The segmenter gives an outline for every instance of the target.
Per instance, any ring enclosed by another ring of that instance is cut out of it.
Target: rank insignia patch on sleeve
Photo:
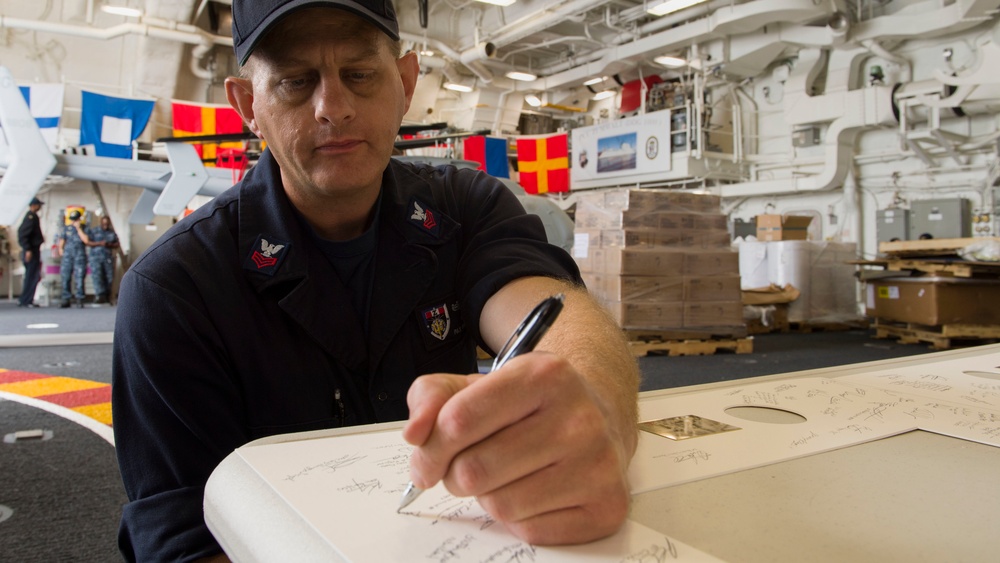
[[[244,263],[244,269],[272,276],[276,273],[289,250],[289,243],[282,241],[276,241],[274,238],[267,235],[261,234],[252,246],[251,250]]]
[[[421,228],[425,231],[435,236],[440,236],[440,224],[435,212],[425,205],[413,198],[410,203],[408,212],[411,223]]]

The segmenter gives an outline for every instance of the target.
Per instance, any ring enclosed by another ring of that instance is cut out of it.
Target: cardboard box
[[[1000,308],[995,305],[1000,302],[1000,280],[983,280],[967,278],[921,277],[917,278],[888,278],[869,281],[866,288],[866,309],[869,316],[884,320],[932,326],[956,324],[1000,325]]]
[[[762,214],[757,216],[757,240],[762,241],[801,240],[807,240],[808,234],[808,227],[812,218],[808,216],[783,216],[776,214]]]
[[[704,302],[684,303],[684,328],[739,326],[745,324],[743,317],[743,306],[741,301],[719,301],[715,302]]]
[[[637,210],[647,212],[659,211],[706,212],[720,213],[721,197],[717,195],[705,194],[685,191],[636,188],[614,188],[582,191],[578,193],[578,210],[586,206],[592,206],[605,210]]]
[[[684,286],[684,300],[692,302],[715,301],[738,301],[742,303],[742,294],[740,286],[740,279],[738,275],[722,275],[718,276],[687,277]]]
[[[684,262],[683,273],[688,276],[711,276],[729,274],[739,275],[739,253],[730,249],[725,250],[689,252],[684,254]]]
[[[684,320],[684,302],[631,303],[627,302],[601,301],[604,307],[622,328],[682,328]]]
[[[685,291],[685,278],[678,276],[643,276],[584,273],[582,277],[584,282],[591,294],[600,301],[618,301],[634,303],[667,302],[683,301]]]
[[[581,270],[586,272],[627,275],[679,275],[682,271],[685,259],[688,253],[681,250],[670,248],[636,248],[609,247],[605,248],[590,248],[589,268],[585,269],[581,263]]]
[[[731,239],[728,231],[722,230],[687,231],[681,230],[643,229],[605,229],[601,230],[576,228],[574,235],[574,257],[585,257],[591,248],[626,247],[630,248],[643,247],[673,247],[679,249],[713,249],[728,248]]]

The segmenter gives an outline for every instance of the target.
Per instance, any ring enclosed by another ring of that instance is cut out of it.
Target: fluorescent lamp
[[[450,90],[459,92],[468,93],[473,91],[472,87],[461,84],[454,83],[448,82],[443,85],[444,88]]]
[[[509,6],[517,1],[515,0],[477,0],[480,2],[500,6]]]
[[[602,82],[606,80],[606,77],[595,77],[584,82],[583,85],[585,86],[589,86],[597,84]]]
[[[653,15],[660,16],[666,15],[695,5],[703,2],[706,0],[666,0],[666,1],[648,8],[647,12]]]
[[[596,93],[591,99],[597,101],[606,99],[612,97],[616,95],[616,90],[606,90]]]
[[[542,105],[542,101],[539,97],[534,94],[529,94],[524,97],[525,102],[529,105],[533,107],[539,107]]]
[[[430,57],[436,56],[435,55],[434,51],[425,49],[419,52],[420,57],[421,56]]]
[[[511,79],[521,81],[533,81],[537,79],[537,75],[529,73],[516,71],[508,71],[505,76]]]
[[[678,57],[668,56],[661,56],[654,58],[654,62],[670,68],[677,68],[685,66],[689,63],[687,60]]]
[[[127,17],[140,17],[144,14],[140,9],[121,6],[102,5],[101,10],[106,13]]]

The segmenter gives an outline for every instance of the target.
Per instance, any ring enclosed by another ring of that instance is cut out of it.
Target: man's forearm
[[[537,350],[555,353],[565,358],[586,378],[607,408],[613,426],[620,434],[628,456],[633,454],[637,443],[638,393],[640,377],[637,362],[628,348],[627,341],[621,329],[585,289],[561,280],[536,277],[516,280],[504,287],[488,303],[483,312],[495,321],[483,324],[483,338],[495,351],[500,347],[520,320],[536,303],[553,294],[561,292],[566,295],[565,305],[557,321],[537,346]]]
[[[539,348],[557,353],[566,358],[583,374],[607,403],[611,410],[609,414],[616,417],[615,427],[619,429],[629,457],[633,454],[637,443],[638,395],[640,374],[637,363],[628,346],[627,341],[621,329],[589,294],[584,288],[574,288],[566,292],[566,304],[561,319],[563,323],[557,325],[549,332]]]

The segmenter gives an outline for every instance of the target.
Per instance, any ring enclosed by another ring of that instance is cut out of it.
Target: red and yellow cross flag
[[[231,106],[219,104],[199,104],[191,102],[172,101],[173,127],[173,133],[175,137],[243,133],[243,123],[238,113]],[[243,149],[242,141],[233,142],[194,144],[196,150],[199,154],[206,166],[215,166],[218,153],[226,149]]]
[[[553,192],[569,192],[568,134],[561,134],[552,136],[533,138],[522,138],[517,140],[517,153],[519,177],[519,182],[528,194],[539,194]]]

